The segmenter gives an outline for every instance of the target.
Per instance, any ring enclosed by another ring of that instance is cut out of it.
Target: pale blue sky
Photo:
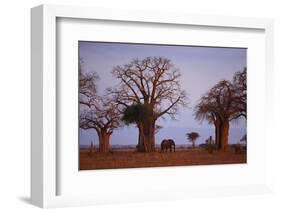
[[[177,117],[177,121],[173,121],[168,118],[164,120],[160,119],[158,123],[164,127],[156,137],[157,144],[165,137],[173,138],[181,144],[186,143],[185,133],[193,130],[201,133],[201,143],[210,135],[214,135],[213,126],[206,123],[201,124],[193,117],[193,108],[202,95],[205,93],[219,81],[224,79],[231,80],[235,72],[240,71],[247,65],[247,50],[243,48],[226,48],[186,46],[152,45],[91,42],[79,42],[79,53],[84,63],[84,72],[97,72],[100,77],[98,84],[98,93],[103,94],[106,88],[116,85],[118,82],[111,74],[112,68],[117,65],[122,65],[129,62],[135,58],[141,59],[149,56],[164,57],[169,58],[172,62],[181,72],[181,86],[188,94],[190,104],[188,108],[182,109]],[[111,144],[137,144],[137,132],[134,127],[125,127],[114,132],[111,139]],[[231,124],[230,135],[230,142],[234,143],[238,141],[246,131],[246,121],[242,120],[237,123]],[[80,144],[90,144],[91,139],[97,144],[97,137],[95,131],[89,130],[80,130]]]

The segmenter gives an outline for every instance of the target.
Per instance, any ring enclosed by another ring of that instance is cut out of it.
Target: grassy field
[[[90,153],[90,150],[84,149],[80,149],[80,170],[106,169],[123,168],[131,168],[150,167],[173,166],[199,165],[222,164],[229,164],[246,163],[246,152],[236,153],[231,149],[225,152],[216,152],[210,153],[203,149],[176,149],[176,152],[172,152],[162,153],[158,151],[151,153],[142,153],[136,152],[132,149],[117,149],[113,150],[109,153],[105,153],[95,152]]]

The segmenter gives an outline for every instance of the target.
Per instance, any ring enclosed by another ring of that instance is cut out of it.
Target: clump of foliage
[[[191,142],[192,144],[193,149],[195,146],[195,144],[196,140],[201,136],[196,132],[190,132],[192,133],[188,133],[186,134],[187,140]]]
[[[127,107],[123,112],[122,118],[121,118],[126,124],[130,124],[135,123],[137,124],[152,116],[153,115],[153,111],[151,107],[147,104],[134,104],[132,105]]]

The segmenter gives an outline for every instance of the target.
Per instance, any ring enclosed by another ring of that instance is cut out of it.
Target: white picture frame
[[[265,105],[268,112],[265,117],[265,124],[266,134],[270,136],[271,127],[272,111],[268,108],[272,108],[273,102],[270,92],[273,88],[273,26],[273,21],[269,19],[246,18],[236,17],[223,17],[166,13],[142,11],[128,11],[94,8],[90,8],[66,6],[42,5],[31,9],[31,55],[32,57],[31,70],[32,75],[31,132],[31,199],[32,203],[43,208],[64,206],[87,205],[105,203],[126,202],[131,201],[135,202],[143,200],[159,200],[218,195],[219,196],[237,194],[235,195],[271,192],[271,183],[270,148],[266,145],[267,151],[266,155],[262,156],[266,163],[264,170],[266,177],[260,183],[250,184],[239,184],[204,187],[200,187],[200,183],[195,183],[194,188],[187,190],[183,187],[184,190],[170,186],[164,192],[155,187],[155,192],[145,198],[144,194],[133,195],[124,193],[122,197],[116,192],[111,195],[105,196],[111,192],[107,191],[102,197],[86,195],[58,195],[58,175],[61,169],[57,162],[59,158],[56,144],[57,138],[57,90],[59,82],[57,80],[57,42],[56,38],[57,34],[57,18],[74,19],[103,20],[124,22],[145,23],[152,23],[161,26],[165,25],[172,26],[194,26],[231,29],[251,29],[263,31],[265,44],[265,64],[264,71],[266,75],[264,92],[267,98]],[[181,174],[185,168],[173,168],[172,171]]]

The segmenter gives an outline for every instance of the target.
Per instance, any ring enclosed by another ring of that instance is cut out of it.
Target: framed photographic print
[[[83,41],[79,41],[79,122],[80,126],[79,139],[79,170],[170,166],[216,164],[239,163],[246,163],[246,122],[247,114],[246,109],[247,83],[246,79],[247,73],[247,48],[189,46],[179,45],[168,45]],[[202,123],[205,119],[207,124]]]
[[[268,147],[272,115],[268,112],[272,105],[272,99],[269,94],[272,89],[272,25],[272,21],[267,19],[203,16],[194,16],[183,14],[166,14],[137,11],[100,10],[102,9],[44,5],[32,9],[32,156],[31,193],[32,203],[42,207],[49,207],[124,202],[135,202],[145,200],[159,200],[185,198],[197,196],[247,194],[270,192],[270,182],[271,174]]]

